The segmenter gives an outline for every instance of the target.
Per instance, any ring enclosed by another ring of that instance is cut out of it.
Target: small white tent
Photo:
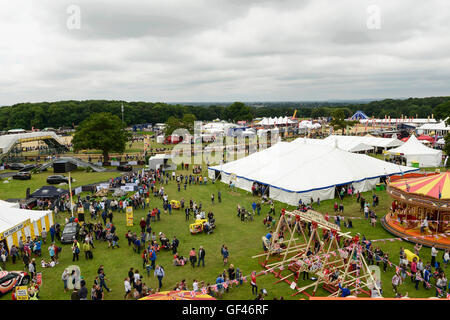
[[[401,166],[361,154],[347,152],[333,146],[304,143],[294,143],[280,142],[269,148],[252,154],[244,158],[221,165],[208,167],[209,178],[214,179],[217,171],[221,173],[221,181],[225,183],[234,183],[236,187],[249,191],[255,181],[269,187],[269,196],[273,199],[292,205],[297,205],[300,199],[305,203],[309,203],[311,198],[316,202],[318,197],[322,200],[334,198],[336,186],[352,184],[358,190],[362,192],[370,190],[380,181],[380,177],[420,170],[419,169]]]
[[[430,148],[421,143],[415,136],[416,135],[412,135],[402,146],[387,151],[387,153],[395,155],[401,155],[405,157],[407,161],[407,165],[411,165],[412,162],[418,162],[420,167],[437,167],[441,165],[442,159],[442,151]]]

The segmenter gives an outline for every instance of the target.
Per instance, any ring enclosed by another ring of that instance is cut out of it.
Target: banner
[[[128,164],[131,165],[137,165],[137,161],[129,161]]]
[[[134,186],[121,186],[120,189],[124,191],[129,192],[135,191],[135,188],[138,188]]]
[[[111,161],[111,166],[119,166],[120,164],[120,162],[118,161]]]
[[[107,183],[102,183],[96,186],[96,190],[98,191],[102,189],[109,189],[109,184]]]
[[[75,195],[77,195],[81,193],[82,191],[82,187],[81,186],[76,188],[75,188],[74,192],[75,190]]]
[[[126,209],[126,225],[129,226],[133,226],[133,208],[131,206],[127,206]]]
[[[18,286],[16,289],[15,295],[17,300],[29,300],[28,292],[27,290],[27,286]]]

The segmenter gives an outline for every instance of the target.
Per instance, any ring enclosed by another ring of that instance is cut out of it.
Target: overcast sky
[[[272,0],[125,0],[74,0],[2,1],[0,15],[0,106],[22,102],[53,101],[69,99],[115,99],[131,101],[259,101],[348,99],[450,95],[450,0],[407,1],[401,0]],[[77,15],[70,5],[76,5],[80,10],[80,28],[76,28]]]

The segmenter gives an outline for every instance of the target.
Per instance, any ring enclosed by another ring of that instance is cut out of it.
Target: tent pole
[[[71,173],[69,170],[69,188],[70,200],[71,214],[73,218],[73,205],[72,196],[71,181]]]

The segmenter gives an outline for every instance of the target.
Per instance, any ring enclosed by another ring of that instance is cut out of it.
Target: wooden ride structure
[[[320,286],[330,293],[329,297],[337,297],[341,295],[340,285],[349,289],[352,295],[363,294],[367,296],[371,296],[370,290],[377,290],[378,297],[382,295],[362,253],[362,248],[359,242],[359,236],[352,237],[349,232],[343,233],[337,225],[326,220],[321,213],[311,210],[304,212],[296,210],[289,212],[283,209],[275,231],[270,241],[263,237],[263,242],[267,250],[262,254],[252,257],[258,258],[260,263],[265,269],[264,273],[271,272],[278,279],[275,283],[284,282],[288,283],[295,292],[292,296],[302,293],[309,297],[314,296]],[[300,285],[300,276],[304,273],[308,273],[314,276],[317,280],[313,282],[304,281],[304,285]],[[341,246],[341,240],[347,243],[346,247]],[[313,288],[312,295],[305,291]]]

